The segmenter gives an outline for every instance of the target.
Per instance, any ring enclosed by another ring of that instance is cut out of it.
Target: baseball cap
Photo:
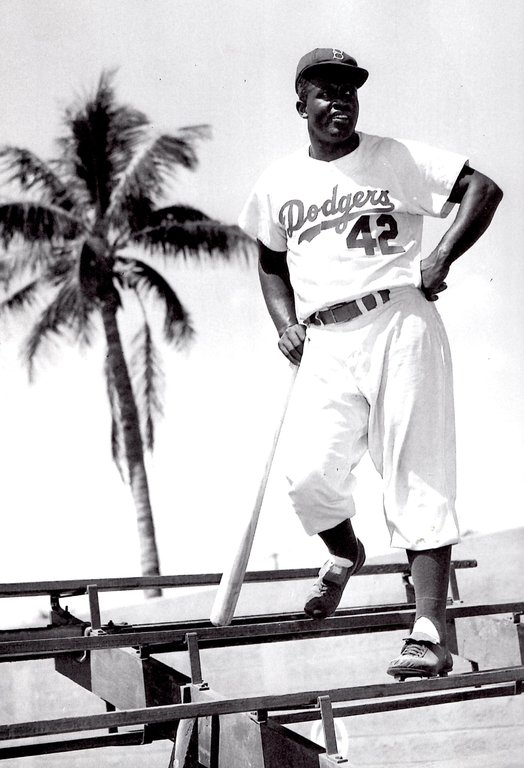
[[[295,81],[295,89],[299,78],[312,68],[323,67],[344,67],[347,72],[348,81],[353,82],[357,88],[361,87],[368,78],[369,72],[365,69],[359,67],[356,60],[351,56],[340,49],[334,48],[316,48],[303,56],[300,60],[297,67]]]

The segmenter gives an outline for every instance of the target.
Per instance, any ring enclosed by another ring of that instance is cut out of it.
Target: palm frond
[[[45,265],[45,269],[42,276],[46,280],[48,284],[55,287],[61,285],[66,279],[77,280],[79,243],[75,243],[73,246],[69,245],[62,247],[55,247],[51,250],[50,257]]]
[[[190,222],[206,221],[207,222],[211,221],[210,217],[200,210],[193,207],[177,204],[179,205],[172,205],[157,209],[151,212],[147,222],[147,228],[168,227],[174,224],[184,224]]]
[[[110,200],[112,191],[117,182],[119,175],[130,163],[137,143],[148,123],[146,116],[138,110],[117,104],[112,81],[115,72],[103,72],[94,95],[82,104],[66,112],[65,119],[68,132],[59,142],[65,162],[69,164],[73,172],[85,185],[91,204],[102,214],[106,213]]]
[[[144,443],[148,450],[152,451],[154,447],[154,428],[156,418],[163,415],[162,394],[164,379],[161,367],[159,354],[155,346],[149,323],[146,321],[133,338],[132,345],[134,350],[130,362],[130,368],[137,407],[139,412]]]
[[[92,341],[94,327],[92,319],[96,306],[88,300],[82,292],[77,282],[72,279],[67,279],[60,287],[48,305],[42,312],[30,331],[23,348],[23,355],[29,371],[29,377],[33,377],[35,359],[43,344],[53,338],[65,337],[70,333],[76,341],[83,345],[89,345]]]
[[[153,252],[177,256],[197,258],[204,256],[218,256],[227,260],[234,255],[242,254],[247,261],[255,252],[254,243],[238,226],[223,224],[215,220],[207,218],[190,220],[188,216],[185,221],[178,222],[167,219],[156,226],[149,226],[134,234],[134,240]]]
[[[0,203],[0,238],[5,248],[9,246],[14,237],[19,236],[30,243],[41,242],[53,243],[54,241],[73,238],[82,230],[82,222],[70,213],[55,205],[23,200]]]
[[[75,206],[75,200],[71,193],[71,184],[66,185],[53,169],[51,165],[40,158],[29,150],[15,146],[5,146],[0,149],[0,170],[9,175],[7,179],[8,183],[16,182],[23,191],[37,191],[42,194],[44,200],[67,211],[71,211]]]
[[[153,200],[149,197],[145,196],[142,200],[138,199],[136,201],[126,200],[127,225],[132,237],[138,242],[142,243],[152,229],[190,222],[199,221],[208,221],[209,217],[201,211],[190,206],[178,205],[172,205],[159,209],[154,207]]]
[[[136,291],[138,295],[144,297],[151,295],[160,300],[165,310],[163,329],[164,335],[167,341],[173,343],[179,347],[187,345],[194,333],[188,314],[175,292],[163,276],[147,263],[135,258],[119,256],[116,262],[115,269],[120,275],[123,286]]]
[[[111,205],[107,215],[113,218],[122,218],[127,211],[136,212],[138,202],[144,207],[144,201],[148,200],[152,205],[164,192],[167,180],[173,176],[177,166],[193,170],[197,163],[197,157],[194,145],[196,138],[203,138],[207,132],[207,126],[195,126],[182,129],[176,134],[161,133],[151,128],[144,135],[144,139],[137,149],[128,166],[122,174],[111,196]],[[136,218],[130,217],[132,228],[136,229]]]
[[[25,247],[17,248],[11,247],[3,260],[0,278],[4,283],[7,291],[14,280],[26,280],[34,275],[53,285],[57,285],[76,265],[75,248],[68,244],[64,246],[56,246],[46,243],[35,243],[29,248]]]
[[[35,306],[42,292],[42,281],[38,278],[31,281],[22,287],[10,294],[7,298],[0,302],[0,316],[5,316],[11,314],[25,311]]]

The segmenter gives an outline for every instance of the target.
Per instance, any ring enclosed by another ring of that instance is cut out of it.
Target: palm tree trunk
[[[115,300],[111,296],[105,298],[102,303],[102,316],[107,344],[108,363],[113,378],[121,415],[124,441],[124,447],[131,491],[136,510],[142,575],[160,575],[160,569],[148,483],[144,459],[144,453],[137,408],[132,388],[127,364],[125,359],[116,316],[117,308]],[[161,596],[161,589],[152,589],[144,591],[147,597]]]

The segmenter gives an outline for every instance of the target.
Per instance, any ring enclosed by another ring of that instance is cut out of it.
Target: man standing
[[[287,417],[288,476],[291,501],[307,533],[320,535],[330,553],[305,603],[306,614],[318,620],[335,612],[349,577],[358,571],[365,559],[364,547],[353,531],[352,471],[367,449],[384,482],[384,509],[393,547],[405,547],[416,591],[416,620],[399,656],[391,662],[387,673],[398,677],[446,675],[453,665],[447,646],[445,615],[452,544],[460,540],[455,508],[455,438],[451,363],[446,335],[434,302],[446,287],[445,280],[452,263],[478,240],[488,226],[503,194],[492,180],[468,166],[466,157],[414,142],[374,136],[356,130],[359,111],[358,91],[369,75],[342,49],[317,48],[301,58],[296,71],[297,112],[307,123],[310,145],[273,164],[260,178],[242,212],[239,224],[259,242],[259,276],[267,307],[278,332],[281,352],[299,368]],[[423,216],[445,217],[458,204],[457,217],[430,255],[421,256]]]

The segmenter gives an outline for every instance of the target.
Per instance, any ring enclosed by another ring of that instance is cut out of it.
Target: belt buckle
[[[337,324],[338,322],[337,318],[333,310],[343,305],[339,304],[327,308],[332,318],[333,323]]]

